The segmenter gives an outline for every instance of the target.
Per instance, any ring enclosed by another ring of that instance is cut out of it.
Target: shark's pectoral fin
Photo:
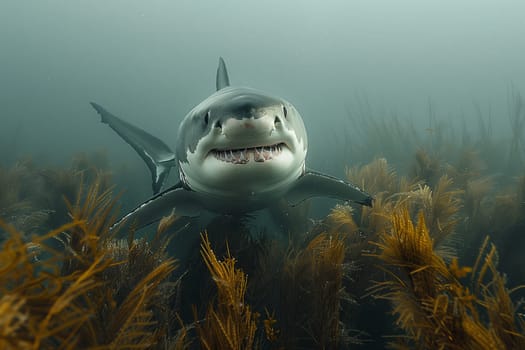
[[[226,67],[225,63],[222,57],[220,57],[219,60],[219,64],[217,69],[216,80],[216,90],[218,91],[230,85],[229,78]]]
[[[349,201],[368,206],[372,206],[373,198],[367,193],[363,191],[353,184],[331,176],[312,171],[307,171],[295,182],[290,190],[286,193],[286,198],[291,205],[296,205],[309,198],[316,197],[328,197],[342,200]]]
[[[170,172],[171,168],[175,165],[174,160],[167,163],[163,162],[158,163],[154,164],[155,166],[154,171],[148,163],[148,167],[150,170],[152,178],[152,186],[153,194],[158,194],[162,188],[163,185]]]
[[[148,225],[158,221],[163,217],[172,213],[179,216],[195,217],[199,215],[201,210],[201,206],[196,193],[183,187],[181,183],[178,184],[160,193],[146,201],[116,222],[111,228],[111,230],[117,230],[121,231],[126,228],[140,229]]]
[[[159,192],[170,170],[175,164],[175,155],[167,145],[162,141],[154,136],[139,128],[113,115],[98,104],[91,102],[92,107],[96,110],[101,117],[102,123],[106,123],[134,149],[144,161],[148,167],[152,176],[152,186],[154,195]]]

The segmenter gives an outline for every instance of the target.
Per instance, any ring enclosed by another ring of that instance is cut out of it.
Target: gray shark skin
[[[312,197],[329,197],[368,206],[372,205],[372,197],[353,184],[337,178],[307,169],[305,165],[307,150],[307,133],[301,116],[292,104],[283,99],[251,88],[231,86],[224,61],[220,57],[216,78],[217,91],[193,108],[185,117],[179,127],[174,153],[165,143],[141,129],[111,114],[95,103],[90,103],[102,117],[102,122],[107,124],[129,144],[133,147],[146,163],[152,174],[154,196],[143,203],[116,222],[112,229],[121,229],[127,225],[138,229],[155,222],[172,213],[183,216],[197,216],[206,211],[222,214],[240,214],[267,208],[284,198],[290,206],[294,206]],[[180,180],[175,186],[158,193],[171,167],[178,164]]]
[[[175,155],[164,142],[141,129],[111,114],[98,104],[91,102],[91,106],[96,110],[101,117],[101,122],[107,124],[129,144],[139,155],[147,165],[150,170],[152,177],[152,185],[153,193],[158,193],[160,190],[171,169],[175,164]]]
[[[217,70],[216,79],[216,89],[217,91],[230,85],[229,78],[226,67],[225,63],[222,57],[220,57],[219,60],[219,65]]]

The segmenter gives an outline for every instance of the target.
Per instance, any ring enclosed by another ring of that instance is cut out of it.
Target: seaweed
[[[498,141],[492,130],[490,109],[488,119],[477,105],[479,133],[464,118],[463,141],[452,127],[439,120],[433,103],[429,103],[429,128],[420,136],[412,123],[362,107],[357,138],[345,137],[345,159],[336,159],[342,168],[349,156],[365,165],[346,168],[346,177],[375,196],[373,208],[341,203],[329,209],[329,214],[319,220],[308,220],[308,205],[290,209],[283,201],[270,208],[287,228],[284,236],[271,227],[260,233],[252,228],[253,217],[217,216],[207,223],[180,218],[172,214],[155,227],[139,232],[109,232],[120,206],[129,207],[134,200],[113,193],[110,171],[103,153],[75,156],[65,168],[40,166],[26,159],[9,168],[0,168],[0,216],[13,225],[0,224],[0,348],[186,349],[191,348],[359,348],[382,348],[382,341],[390,341],[393,348],[479,349],[484,348],[524,348],[524,321],[519,297],[524,294],[521,287],[509,288],[506,284],[519,285],[525,278],[521,252],[525,225],[525,180],[522,167],[522,99],[517,92],[509,95],[509,120],[514,132],[511,138]],[[490,232],[491,240],[482,240]]]
[[[312,239],[304,249],[294,250],[289,252],[284,263],[282,273],[280,322],[283,345],[286,348],[298,348],[313,344],[318,348],[336,348],[354,341],[349,335],[348,331],[340,321],[342,304],[350,299],[344,287],[343,282],[348,276],[348,266],[345,260],[346,250],[345,236],[341,235],[320,234]]]
[[[441,243],[452,234],[454,229],[458,222],[458,213],[461,207],[461,200],[460,195],[462,195],[463,191],[452,188],[453,180],[446,175],[442,175],[438,180],[433,189],[425,185],[409,194],[409,200],[407,203],[411,208],[413,212],[422,211],[429,226],[429,229],[437,245]]]
[[[249,305],[245,303],[245,297],[247,285],[247,275],[235,266],[235,259],[229,255],[222,261],[218,260],[213,251],[206,234],[202,236],[201,253],[205,263],[217,288],[217,300],[216,305],[210,304],[204,321],[197,323],[197,329],[201,346],[205,349],[253,349],[256,341],[256,332],[260,314],[252,311]]]
[[[423,149],[418,149],[415,154],[415,163],[412,170],[411,177],[419,180],[430,186],[434,185],[439,177],[442,171],[442,165],[440,159],[434,154],[430,154]]]
[[[50,213],[50,208],[39,208],[37,207],[32,194],[36,192],[31,189],[30,174],[35,171],[34,164],[29,160],[17,161],[11,168],[4,168],[0,167],[0,216],[11,223],[14,226],[24,235],[29,235],[39,230],[42,225],[47,221]]]
[[[74,156],[68,168],[39,167],[31,158],[18,161],[9,168],[0,168],[0,216],[16,227],[18,231],[28,237],[33,234],[57,227],[69,221],[68,208],[64,199],[75,200],[79,186],[88,186],[96,180],[105,188],[109,187],[110,176],[103,152],[90,155],[81,153]]]
[[[370,293],[379,298],[384,298],[392,302],[392,313],[398,316],[396,323],[406,333],[393,343],[391,348],[444,349],[481,349],[522,348],[525,344],[525,324],[518,311],[519,306],[511,301],[510,295],[512,291],[505,287],[505,279],[496,269],[496,250],[493,245],[487,252],[487,240],[480,250],[479,256],[474,268],[460,267],[456,257],[448,264],[435,250],[435,243],[426,225],[423,213],[419,214],[418,223],[414,226],[407,208],[392,214],[392,230],[383,233],[375,244],[381,249],[376,256],[388,266],[385,270],[390,278],[384,281],[378,281],[371,289]],[[470,273],[472,277],[471,285],[461,281]]]
[[[161,318],[160,308],[168,306],[160,292],[175,267],[175,262],[159,253],[151,251],[149,244],[134,241],[126,250],[112,240],[108,228],[114,221],[112,213],[114,201],[109,190],[101,191],[102,183],[96,180],[84,196],[80,190],[74,205],[69,205],[72,221],[44,235],[34,236],[26,243],[20,233],[13,227],[1,222],[1,227],[9,233],[0,253],[0,308],[5,310],[1,319],[3,332],[0,342],[5,349],[34,348],[78,348],[117,349],[138,348],[151,349],[162,344],[177,343],[177,338],[167,339],[167,329],[171,320]],[[46,241],[52,238],[60,240],[64,246],[61,251],[47,245]]]

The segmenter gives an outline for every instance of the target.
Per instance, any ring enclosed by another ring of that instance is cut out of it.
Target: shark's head
[[[296,205],[309,198],[317,196],[331,197],[371,206],[373,197],[352,184],[328,175],[312,171],[305,172],[305,161],[307,150],[307,136],[301,116],[293,105],[284,100],[250,88],[235,88],[229,86],[229,79],[224,62],[221,57],[217,74],[217,91],[190,111],[180,124],[175,155],[165,143],[141,129],[113,115],[97,104],[91,104],[102,117],[102,122],[106,123],[137,151],[152,172],[154,196],[143,203],[115,223],[111,229],[120,229],[125,225],[135,225],[139,228],[154,222],[170,212],[180,215],[198,216],[203,209],[219,213],[244,213],[268,207],[275,204],[281,198],[291,205]],[[159,193],[164,181],[177,158],[182,182]]]
[[[284,100],[253,89],[225,86],[191,110],[181,124],[179,129],[176,153],[180,166],[180,171],[183,182],[193,190],[223,196],[234,195],[259,194],[284,188],[298,178],[303,173],[307,147],[307,136],[301,116],[293,105]]]

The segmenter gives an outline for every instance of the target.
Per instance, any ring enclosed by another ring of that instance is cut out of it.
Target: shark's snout
[[[244,127],[248,129],[252,129],[255,128],[254,124],[252,122],[248,121],[246,122],[244,122]]]
[[[247,139],[255,137],[260,137],[270,135],[278,126],[274,118],[267,116],[263,117],[257,118],[246,118],[240,119],[231,118],[224,122],[222,126],[222,132],[228,139]]]

